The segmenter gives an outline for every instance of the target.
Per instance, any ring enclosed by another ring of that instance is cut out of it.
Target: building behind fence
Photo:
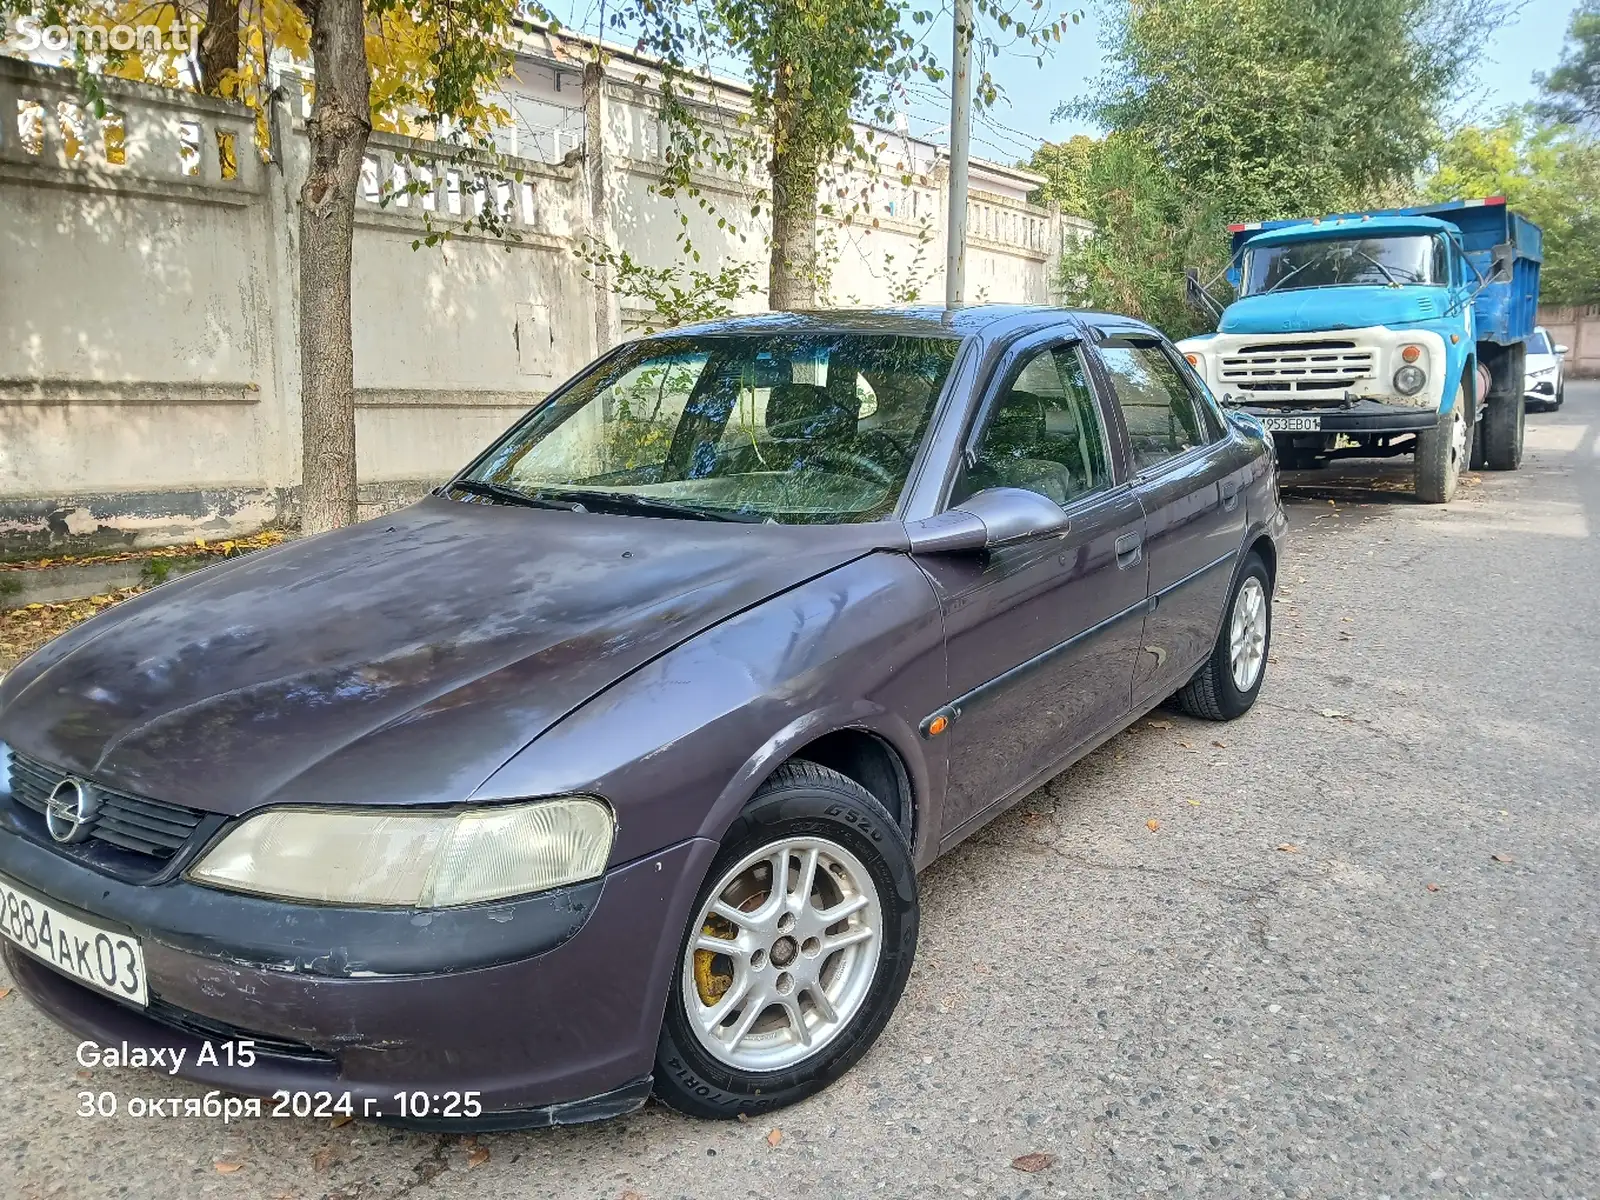
[[[302,105],[282,100],[270,110],[272,161],[255,152],[252,113],[228,103],[152,87],[108,84],[105,120],[84,113],[72,73],[0,58],[0,554],[102,542],[144,544],[237,535],[292,516],[300,459],[296,204],[309,159]],[[472,165],[436,143],[373,135],[358,197],[353,270],[358,469],[364,513],[402,502],[445,477],[559,382],[650,316],[586,278],[577,245],[598,238],[655,266],[675,261],[678,209],[650,189],[661,176],[663,129],[654,109],[651,64],[619,57],[605,74],[586,66],[586,46],[535,33],[527,38],[505,98],[513,118],[501,142],[522,177],[483,189]],[[884,182],[850,223],[827,221],[817,233],[829,269],[827,300],[836,305],[879,305],[915,290],[941,298],[946,176],[938,148],[897,134],[878,135]],[[1025,201],[1039,177],[994,164],[973,164],[968,295],[994,301],[1047,301],[1063,237],[1076,236],[1082,224]],[[712,208],[682,204],[705,265],[759,259],[755,277],[765,286],[765,250],[751,204],[762,170],[713,173],[698,181]],[[498,206],[515,238],[460,232],[439,247],[412,248],[431,221],[442,226],[486,202]],[[744,102],[738,87],[725,84],[710,99],[723,116]]]

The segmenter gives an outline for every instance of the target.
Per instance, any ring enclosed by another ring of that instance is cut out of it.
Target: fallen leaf
[[[749,1119],[748,1114],[741,1112],[737,1114],[737,1120],[741,1123],[748,1123]]]
[[[1318,711],[1323,718],[1336,719],[1345,719],[1350,716],[1346,711],[1329,708],[1325,708]]]
[[[1035,1152],[1016,1157],[1011,1164],[1014,1169],[1028,1173],[1035,1173],[1043,1170],[1052,1165],[1055,1160],[1053,1155],[1040,1152]]]
[[[339,1128],[350,1123],[353,1119],[353,1115],[347,1114],[342,1114],[332,1118],[330,1122],[330,1128]]]
[[[1191,806],[1201,806],[1201,800],[1191,798],[1186,801]]]
[[[1516,861],[1513,856],[1508,854],[1496,853],[1491,855],[1492,861],[1500,863],[1512,863]],[[3,996],[3,992],[0,992],[0,996]]]
[[[783,1137],[781,1130],[774,1128],[768,1134],[766,1140],[770,1147],[777,1147],[781,1141]]]
[[[1194,748],[1191,742],[1181,741],[1178,743],[1181,748],[1190,749]]]
[[[92,1072],[87,1069],[80,1069],[75,1072],[75,1077],[81,1081],[87,1082],[92,1079]]]
[[[620,1200],[645,1200],[643,1194],[633,1190],[629,1190],[622,1193]]]
[[[1172,722],[1168,720],[1159,720],[1153,719],[1147,722],[1148,727],[1155,729],[1168,729],[1172,727]]]
[[[229,1174],[237,1172],[241,1169],[243,1164],[238,1162],[218,1161],[214,1161],[214,1168],[216,1172],[223,1174]]]
[[[1440,890],[1438,884],[1430,882],[1426,885],[1428,892],[1437,892]]]
[[[1160,828],[1160,822],[1156,819],[1153,818],[1146,821],[1147,828],[1152,832],[1158,831]]]
[[[11,991],[11,987],[0,988],[0,1000],[2,1000],[8,996]]]
[[[312,1157],[312,1163],[314,1170],[320,1173],[326,1172],[340,1157],[339,1148],[332,1146],[325,1146],[317,1150]]]
[[[488,1148],[480,1145],[472,1148],[469,1152],[467,1158],[468,1166],[474,1168],[480,1166],[489,1161],[491,1156]]]
[[[1288,843],[1278,844],[1276,848],[1278,851],[1290,853],[1298,853],[1299,849],[1296,845]]]
[[[1220,748],[1227,748],[1225,743],[1220,740],[1213,740],[1211,744],[1215,747]]]

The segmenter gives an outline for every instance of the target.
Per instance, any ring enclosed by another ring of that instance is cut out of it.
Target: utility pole
[[[946,304],[950,308],[964,301],[969,153],[971,126],[971,52],[973,29],[973,0],[955,0],[950,141],[949,209],[947,219]]]

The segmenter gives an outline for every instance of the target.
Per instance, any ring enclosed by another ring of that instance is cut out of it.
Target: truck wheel
[[[1519,393],[1513,395],[1496,397],[1491,396],[1484,422],[1484,445],[1486,464],[1491,470],[1516,471],[1522,459],[1526,408],[1524,396]]]
[[[1271,637],[1271,579],[1262,558],[1252,551],[1233,589],[1213,651],[1203,666],[1176,695],[1177,706],[1190,716],[1213,721],[1232,720],[1252,708],[1265,676]]]
[[[1419,501],[1432,504],[1449,502],[1456,492],[1460,473],[1467,465],[1473,442],[1471,424],[1468,415],[1468,403],[1464,389],[1458,386],[1455,402],[1450,411],[1441,415],[1433,428],[1418,431],[1414,465],[1414,488]]]

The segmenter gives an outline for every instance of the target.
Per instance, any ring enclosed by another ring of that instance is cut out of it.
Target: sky
[[[1098,131],[1080,121],[1051,119],[1058,105],[1083,93],[1101,67],[1100,26],[1093,7],[1087,7],[1084,18],[1041,67],[1019,57],[999,61],[990,68],[1006,94],[994,111],[975,120],[973,154],[1009,162],[1025,158],[1036,140],[1061,140],[1077,133]],[[1497,35],[1479,65],[1476,82],[1461,99],[1452,115],[1457,120],[1470,120],[1535,98],[1538,92],[1532,73],[1555,66],[1576,0],[1529,0]],[[910,114],[913,134],[943,133],[948,121],[949,90],[925,88]],[[949,57],[949,22],[945,22],[937,44],[942,60]]]
[[[1096,18],[1095,0],[1065,0],[1066,4],[1079,3],[1085,11],[1082,23],[1072,28],[1041,67],[1019,54],[1002,58],[989,67],[1004,92],[1000,105],[975,120],[972,155],[1006,163],[1026,160],[1040,140],[1061,140],[1079,132],[1096,132],[1080,121],[1051,119],[1057,106],[1082,94],[1101,66],[1100,25]],[[1555,65],[1576,0],[1529,0],[1496,37],[1480,63],[1476,83],[1456,106],[1453,118],[1466,121],[1536,97],[1532,74]],[[949,121],[949,85],[920,84],[907,109],[911,134],[942,141]],[[596,33],[598,0],[568,0],[571,25]],[[944,63],[950,56],[950,24],[947,17],[929,31],[929,43]]]

